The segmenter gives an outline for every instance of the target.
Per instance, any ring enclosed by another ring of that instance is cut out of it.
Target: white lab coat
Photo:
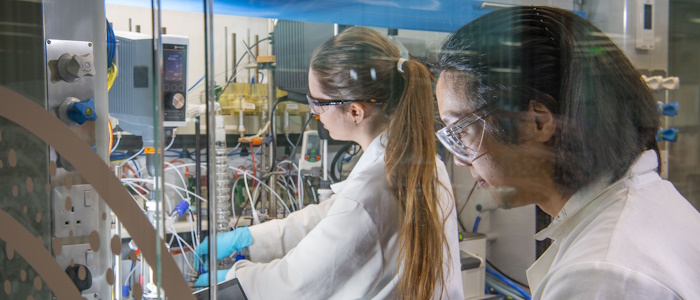
[[[346,180],[331,186],[335,195],[318,205],[311,205],[280,220],[275,220],[249,227],[254,242],[249,247],[250,260],[238,261],[227,275],[227,279],[237,277],[249,299],[397,299],[399,211],[398,203],[388,185],[384,161],[385,135],[381,133],[368,147]],[[444,299],[463,300],[463,295],[460,268],[456,212],[452,197],[451,186],[444,164],[437,158],[439,180],[446,187],[439,190],[439,201],[444,211],[449,212],[445,232],[449,242],[443,254],[451,260],[444,267],[447,278]]]
[[[631,168],[626,177],[613,184],[601,180],[574,194],[549,227],[536,234],[538,241],[550,237],[553,241],[552,245],[527,271],[528,281],[533,292],[533,299],[700,299],[700,213],[681,196],[670,182],[661,179],[655,170],[658,166],[655,151],[645,151]]]

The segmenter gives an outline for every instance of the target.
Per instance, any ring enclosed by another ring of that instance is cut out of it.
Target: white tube
[[[250,174],[250,171],[246,170],[242,170],[238,168],[234,167],[230,167],[230,169],[232,169],[242,173],[247,174],[253,179],[254,179],[259,183],[265,187],[272,192],[283,205],[287,211],[289,213],[290,213],[289,209],[286,205],[281,197],[271,188],[265,183],[258,178]]]
[[[173,133],[170,143],[164,148],[164,152],[165,151],[169,150],[172,145],[173,145],[176,135],[176,128],[175,130],[174,128]]]
[[[289,113],[286,109],[284,112],[284,132],[288,139],[289,130],[290,132],[289,121]]]
[[[137,153],[123,161],[123,162],[119,164],[120,167],[125,164],[129,162],[131,160],[135,158],[139,155],[144,151],[145,147],[142,147],[140,151],[137,152]]]
[[[118,132],[117,135],[117,140],[114,144],[111,150],[110,149],[110,154],[115,151],[119,144],[121,139],[121,132]]]
[[[238,129],[241,136],[245,136],[244,135],[246,131],[244,120],[243,103],[243,97],[241,97],[240,100],[240,105],[239,116],[239,124]]]
[[[187,188],[187,184],[184,178],[184,177],[181,172],[170,163],[168,162],[164,162],[165,165],[170,167],[171,168],[177,173],[180,178],[184,188]],[[168,168],[164,169],[166,170],[170,169]]]
[[[191,195],[205,202],[207,202],[207,200],[203,198],[198,195],[187,190],[169,183],[165,183],[165,185],[174,189],[185,192],[186,194]],[[130,178],[125,178],[121,180],[123,181],[121,182],[144,182],[153,184],[151,180],[142,179]],[[178,194],[181,195],[182,197],[182,194]],[[183,199],[185,199],[184,196]]]
[[[251,195],[247,179],[247,172],[244,172],[244,181],[247,193],[249,197],[249,200],[251,204],[251,209],[254,221],[254,224],[259,224],[260,222],[259,217],[255,208],[255,206],[252,195]]]

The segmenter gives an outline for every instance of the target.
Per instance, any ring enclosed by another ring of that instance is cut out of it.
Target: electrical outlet
[[[87,236],[93,231],[98,230],[98,223],[97,194],[90,185],[73,185],[70,191],[63,186],[53,188],[51,196],[53,207],[52,214],[54,222],[54,237],[63,238],[74,236]]]
[[[92,285],[86,290],[82,291],[82,296],[88,296],[88,299],[97,298],[97,293],[99,293],[102,283],[106,281],[105,276],[98,271],[99,261],[99,255],[91,249],[89,244],[76,244],[74,245],[66,245],[62,246],[60,255],[56,255],[56,263],[65,271],[72,263],[75,265],[81,265],[86,267],[92,278]]]

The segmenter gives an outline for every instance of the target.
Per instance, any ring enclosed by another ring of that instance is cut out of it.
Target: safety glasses
[[[436,135],[445,148],[459,159],[469,164],[472,163],[479,153],[483,141],[486,124],[485,117],[496,109],[480,114],[471,114],[458,120],[452,124],[448,125],[436,132]]]
[[[307,94],[306,96],[309,106],[313,114],[319,115],[326,111],[330,106],[337,105],[346,104],[354,102],[365,102],[378,103],[375,99],[365,100],[351,100],[329,99],[316,99]]]

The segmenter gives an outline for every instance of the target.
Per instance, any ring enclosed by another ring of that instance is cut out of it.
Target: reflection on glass
[[[208,233],[209,195],[215,195],[217,223],[211,228],[233,240],[219,261],[219,280],[225,279],[231,269],[259,259],[256,231],[295,219],[289,214],[317,209],[338,190],[331,184],[347,180],[365,153],[330,125],[325,128],[314,117],[350,107],[357,97],[346,92],[361,80],[381,81],[382,70],[355,67],[335,73],[351,77],[344,86],[322,91],[330,97],[309,93],[309,67],[314,50],[325,41],[355,26],[365,26],[387,38],[399,50],[390,67],[397,68],[397,57],[435,67],[447,36],[477,18],[513,5],[479,1],[401,1],[336,3],[317,1],[295,6],[230,1],[216,4],[213,40],[205,46],[203,11],[180,1],[162,1],[160,28],[153,28],[152,4],[118,0],[89,4],[68,0],[66,7],[81,5],[84,11],[65,11],[43,2],[9,0],[0,5],[0,10],[21,13],[0,15],[0,92],[16,92],[48,113],[22,116],[37,124],[58,120],[50,136],[68,132],[61,140],[77,139],[71,145],[86,151],[79,159],[69,160],[71,153],[11,118],[0,117],[0,209],[7,221],[19,226],[13,236],[39,237],[41,247],[34,248],[52,259],[41,266],[58,269],[69,290],[89,298],[156,298],[169,290],[188,295],[207,283],[208,265],[203,240]],[[700,137],[697,38],[700,7],[686,0],[626,2],[614,1],[555,3],[602,28],[590,38],[609,36],[614,44],[584,43],[571,54],[576,57],[605,58],[617,49],[631,61],[631,69],[643,75],[654,101],[659,103],[659,131],[652,132],[659,142],[662,173],[694,208],[700,207]],[[512,176],[513,183],[501,187],[479,171],[494,135],[502,142],[515,138],[499,130],[519,123],[506,113],[529,107],[525,102],[515,106],[507,96],[502,111],[482,116],[477,125],[456,130],[454,125],[478,108],[454,107],[454,119],[435,113],[428,128],[437,133],[435,153],[446,166],[456,201],[455,210],[467,248],[481,264],[464,277],[464,297],[481,297],[486,283],[494,283],[488,291],[521,296],[515,288],[503,288],[502,280],[488,274],[484,266],[536,290],[535,285],[527,283],[526,270],[550,244],[532,240],[533,235],[551,224],[550,215],[527,207],[501,210],[494,199],[504,206],[519,207],[517,182],[534,182],[529,186],[542,187],[534,174],[543,169],[533,160],[517,160],[525,151],[499,156]],[[23,252],[25,245],[0,238],[0,298],[42,299],[63,293]],[[468,96],[475,81],[467,81],[448,95],[439,94],[452,87],[438,70],[431,81],[438,96],[434,108],[444,108],[441,99],[480,98]],[[507,47],[497,51],[475,51],[484,56],[509,53],[513,59],[522,58],[526,46],[514,38],[494,35],[479,41]],[[289,275],[298,280],[309,278],[332,248],[317,246],[301,254],[314,258],[303,271]],[[110,174],[93,175],[78,166],[94,154],[109,160]],[[620,115],[588,124],[624,138]],[[210,89],[215,100],[215,126],[206,130],[206,91]],[[509,78],[524,71],[524,67],[496,66],[490,80]],[[152,243],[160,228],[164,247],[158,256],[153,245],[134,242],[147,230]],[[214,51],[213,87],[206,82],[205,49]],[[163,32],[161,61],[153,62],[153,32]],[[279,258],[280,264],[301,242],[262,259],[263,264]],[[307,95],[318,101],[332,98],[343,102],[309,109]],[[549,41],[560,39],[554,28],[546,28],[536,36]],[[539,69],[530,88],[561,79],[539,77],[544,71]],[[120,185],[100,194],[95,188],[110,178]],[[388,84],[387,94],[401,95],[405,90]],[[596,140],[569,149],[586,149],[604,141]],[[528,89],[528,100],[547,98]],[[356,103],[364,107],[385,104],[367,100]],[[252,282],[240,274],[242,291]],[[503,87],[515,86],[520,79],[504,82]],[[157,279],[158,268],[172,270]],[[589,69],[578,66],[568,73],[585,72]],[[216,143],[209,144],[207,133],[215,135]],[[504,20],[494,23],[493,29],[507,25]],[[372,88],[364,82],[360,88],[364,93]],[[613,66],[618,62],[602,61],[600,65]],[[509,1],[515,4],[532,5],[525,1]],[[381,220],[401,219],[394,214]],[[620,89],[605,95],[612,98]],[[488,264],[479,260],[488,255]]]

